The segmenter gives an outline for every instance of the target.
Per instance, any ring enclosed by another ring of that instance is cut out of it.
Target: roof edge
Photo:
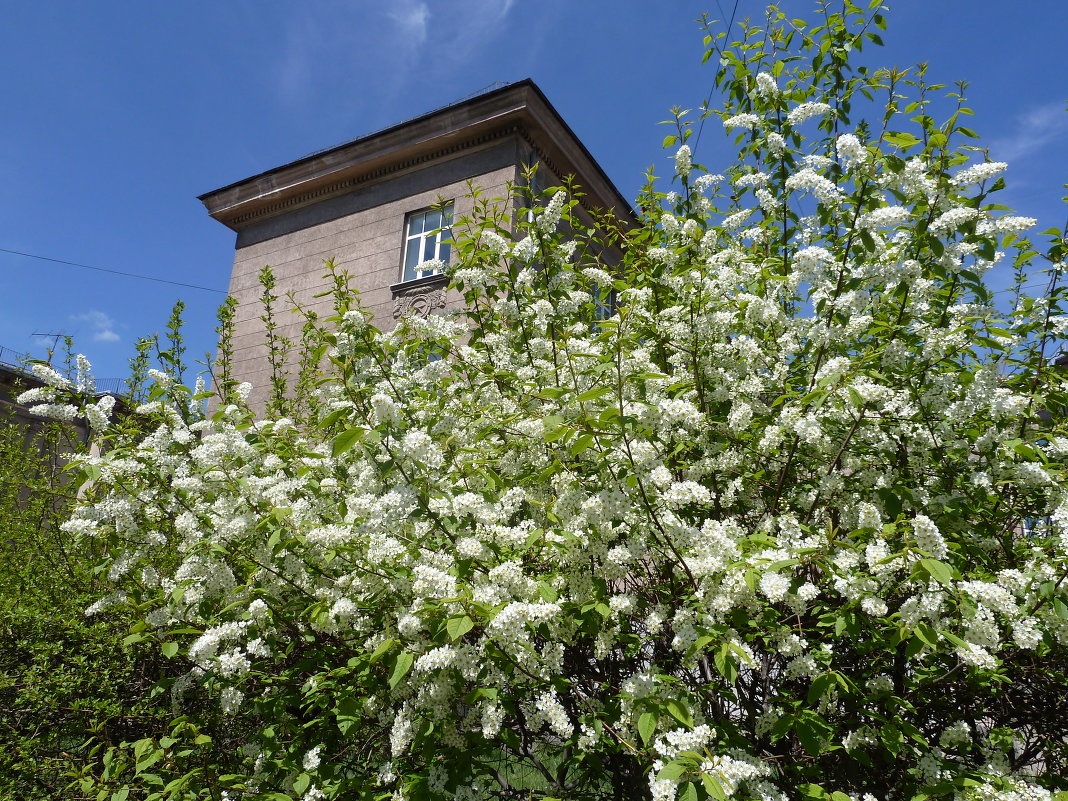
[[[601,199],[622,214],[634,216],[631,206],[587,148],[532,79],[526,78],[437,109],[358,138],[308,155],[198,196],[212,217],[235,230],[239,227],[237,208],[263,204],[268,197],[275,197],[317,184],[326,184],[358,169],[361,164],[392,162],[408,151],[416,151],[430,143],[459,135],[465,130],[488,129],[507,119],[525,117],[534,122],[550,138],[564,136],[574,150],[580,162],[572,165],[577,173],[590,172],[589,179],[604,182],[599,194],[607,196]],[[548,121],[560,131],[546,129],[544,114],[539,114],[538,105],[548,112]],[[440,118],[442,126],[435,129],[434,122]],[[471,117],[467,120],[463,119],[465,110]],[[412,135],[407,139],[402,138],[406,132]]]

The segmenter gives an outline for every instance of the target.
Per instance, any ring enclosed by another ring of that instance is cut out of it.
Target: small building
[[[470,213],[469,182],[480,188],[487,198],[506,198],[509,184],[519,184],[528,167],[538,164],[539,184],[550,187],[571,176],[585,193],[581,203],[588,209],[614,210],[621,217],[630,218],[630,206],[532,80],[525,80],[483,93],[391,127],[267,171],[200,196],[210,215],[236,232],[236,252],[228,291],[238,302],[235,323],[233,377],[254,384],[253,404],[265,397],[270,381],[259,298],[262,291],[257,277],[265,265],[272,266],[279,296],[291,294],[302,306],[323,315],[331,314],[330,299],[315,297],[330,288],[323,262],[330,258],[351,275],[364,307],[374,314],[373,325],[387,331],[403,314],[427,314],[461,305],[461,296],[447,293],[445,276],[416,269],[427,259],[449,260],[448,219]],[[300,321],[296,317],[278,333],[298,340]]]
[[[67,478],[62,471],[72,454],[87,453],[90,448],[91,431],[84,417],[62,422],[35,413],[32,405],[19,403],[18,398],[24,392],[46,386],[27,365],[29,356],[0,346],[0,460],[8,459],[18,463],[4,465],[12,469],[0,478],[0,505],[22,504],[30,497],[27,487],[41,482],[50,483],[57,492]],[[127,408],[121,393],[122,382],[118,379],[103,379],[106,390],[100,391],[98,385],[86,394],[86,400],[95,401],[106,394],[116,398],[116,411],[121,412]]]

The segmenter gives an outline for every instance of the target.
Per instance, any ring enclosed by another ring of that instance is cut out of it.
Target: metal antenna
[[[48,333],[36,332],[30,335],[32,336],[49,337],[53,338],[53,342],[52,347],[47,350],[48,356],[47,361],[49,366],[51,366],[53,355],[58,345],[59,338],[69,336],[68,334],[62,333]]]

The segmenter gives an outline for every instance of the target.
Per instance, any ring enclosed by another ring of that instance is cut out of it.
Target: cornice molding
[[[318,188],[287,197],[245,213],[228,218],[228,225],[238,226],[294,208],[353,191],[360,186],[415,167],[464,151],[468,151],[515,134],[524,135],[520,132],[521,124],[514,123],[505,128],[476,136],[421,154],[397,161],[360,174],[347,177]]]
[[[239,226],[292,209],[353,191],[361,186],[403,171],[441,159],[462,151],[469,151],[487,144],[516,135],[532,148],[540,163],[544,164],[553,174],[562,178],[572,173],[563,169],[550,157],[532,134],[528,127],[520,122],[514,122],[504,128],[476,136],[377,168],[358,175],[348,177],[314,189],[290,196],[248,212],[231,217],[228,222],[234,226]],[[586,195],[578,199],[581,206],[589,213],[595,209],[589,202]]]
[[[533,82],[525,80],[500,89],[272,169],[200,196],[212,217],[241,234],[302,209],[341,198],[362,196],[363,187],[381,186],[403,176],[415,175],[430,164],[448,164],[469,154],[478,154],[513,141],[527,145],[534,156],[561,180],[573,174],[586,193],[580,200],[583,212],[614,208],[622,220],[631,217],[630,207],[595,160]],[[521,167],[517,148],[515,168]]]

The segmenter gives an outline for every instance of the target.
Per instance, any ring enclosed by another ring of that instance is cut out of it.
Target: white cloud
[[[1011,163],[1025,158],[1064,137],[1068,132],[1068,115],[1062,102],[1058,101],[1033,108],[1017,118],[1014,131],[1010,135],[993,140],[990,145],[990,158]]]
[[[446,43],[440,51],[454,61],[466,61],[472,56],[479,53],[503,28],[506,17],[514,4],[514,0],[456,0],[452,5],[450,16],[454,24],[445,34]]]
[[[483,53],[486,47],[504,28],[508,14],[515,5],[515,0],[440,0],[432,6],[423,0],[400,0],[395,10],[388,12],[387,17],[393,24],[395,41],[383,42],[383,47],[392,51],[392,55],[399,61],[397,68],[405,74],[398,76],[402,82],[409,77],[423,73],[415,67],[434,69],[445,63],[459,64],[467,62]],[[442,98],[443,102],[453,98]]]
[[[92,310],[72,317],[73,322],[86,324],[90,327],[93,341],[98,342],[116,342],[120,340],[120,336],[114,330],[116,326],[115,321],[107,314],[98,310]]]
[[[418,47],[423,45],[427,40],[430,15],[429,7],[423,2],[406,3],[397,11],[390,13],[390,18],[397,23],[401,30],[401,45],[407,45],[411,47]]]
[[[339,140],[454,100],[481,85],[476,81],[453,85],[448,79],[449,72],[480,58],[503,37],[519,6],[514,0],[393,0],[373,6],[358,0],[325,0],[295,12],[287,5],[281,15],[285,33],[283,41],[274,45],[278,51],[272,75],[278,100],[291,111],[302,113],[325,107],[331,109],[327,122]],[[533,42],[541,42],[541,29],[548,24],[545,15],[538,15],[509,46],[529,50]],[[430,102],[412,106],[406,90],[415,85],[421,94],[426,88],[429,74],[442,89]],[[483,83],[514,76],[486,75]],[[561,0],[547,0],[550,7]]]

